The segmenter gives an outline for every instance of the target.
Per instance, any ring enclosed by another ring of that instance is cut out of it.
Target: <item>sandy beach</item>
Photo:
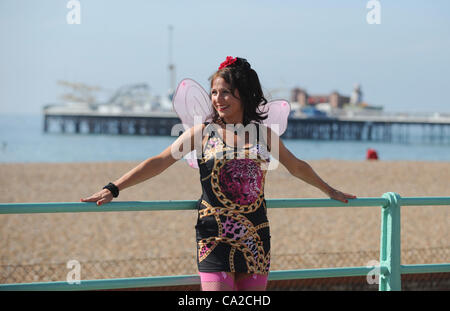
[[[198,215],[194,211],[79,213],[16,215],[0,215],[1,244],[0,249],[2,283],[65,279],[67,261],[75,259],[81,262],[84,279],[196,273],[195,254],[195,223]],[[268,209],[272,240],[272,270],[366,265],[370,260],[379,260],[380,207],[347,207],[334,208]],[[404,197],[425,196],[450,196],[450,162],[339,161],[335,160],[307,161],[325,181],[339,190],[363,197],[380,197],[384,192],[394,191]],[[116,179],[135,166],[138,162],[110,162],[112,163],[0,164],[0,199],[1,203],[24,202],[75,202],[99,190],[105,184]],[[450,261],[450,210],[448,206],[432,207],[402,207],[402,264],[444,263]],[[197,200],[201,193],[198,172],[182,162],[178,162],[163,173],[150,180],[122,192],[118,200],[123,201],[170,200]],[[265,186],[266,198],[326,198],[323,193],[293,176],[281,165],[277,169],[268,172]]]

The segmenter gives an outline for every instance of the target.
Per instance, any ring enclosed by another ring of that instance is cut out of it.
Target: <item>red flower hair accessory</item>
[[[220,70],[228,66],[229,66],[237,61],[237,58],[233,58],[232,56],[227,56],[225,61],[221,63],[218,69]]]

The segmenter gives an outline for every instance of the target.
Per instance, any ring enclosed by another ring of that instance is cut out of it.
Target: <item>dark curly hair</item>
[[[242,58],[237,57],[235,62],[230,65],[215,72],[209,79],[211,84],[210,86],[212,89],[212,83],[217,77],[221,77],[230,85],[233,96],[236,89],[238,90],[244,113],[243,120],[244,127],[253,121],[254,122],[260,123],[268,117],[261,109],[267,102],[266,98],[264,96],[260,82],[257,73],[251,67],[247,60]],[[213,122],[217,122],[219,118],[217,111],[214,109],[212,117]]]

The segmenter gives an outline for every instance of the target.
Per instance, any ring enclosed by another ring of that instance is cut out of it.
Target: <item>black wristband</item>
[[[112,194],[114,198],[118,197],[119,193],[119,190],[117,186],[110,182],[110,183],[103,187],[103,189],[108,189]]]

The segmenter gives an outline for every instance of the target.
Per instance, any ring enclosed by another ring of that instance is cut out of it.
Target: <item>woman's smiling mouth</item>
[[[229,106],[217,106],[217,110],[219,111],[223,111],[227,109]]]

